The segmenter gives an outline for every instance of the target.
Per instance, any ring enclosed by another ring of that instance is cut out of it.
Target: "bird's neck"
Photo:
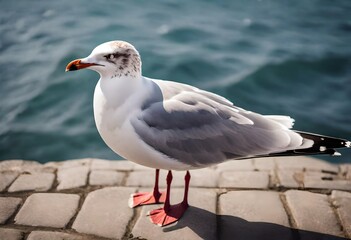
[[[143,85],[145,84],[144,79],[140,76],[135,77],[130,76],[116,77],[110,78],[112,77],[105,77],[101,76],[100,80],[100,84],[101,90],[107,101],[110,106],[117,108],[126,103],[130,98],[130,97],[135,95],[142,91]]]

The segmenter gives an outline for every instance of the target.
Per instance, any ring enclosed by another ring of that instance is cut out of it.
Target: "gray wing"
[[[290,130],[282,124],[258,114],[238,108],[228,101],[220,96],[185,85],[171,82],[157,82],[155,91],[159,91],[158,98],[154,98],[144,107],[142,112],[132,122],[135,131],[143,141],[156,150],[174,159],[196,167],[211,165],[230,159],[261,155],[295,148],[303,144],[302,137]]]

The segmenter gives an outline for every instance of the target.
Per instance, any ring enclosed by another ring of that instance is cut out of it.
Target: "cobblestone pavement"
[[[148,211],[158,207],[153,205],[130,209],[127,204],[130,193],[148,190],[153,186],[154,170],[139,166],[127,161],[114,161],[94,159],[84,159],[42,164],[32,161],[14,160],[0,161],[0,239],[10,240],[15,239],[65,239],[70,240],[81,239],[197,239],[351,239],[351,164],[334,165],[318,159],[306,157],[292,157],[288,158],[270,158],[227,162],[211,168],[192,171],[191,188],[189,194],[189,202],[191,206],[179,222],[163,228],[155,226],[151,223],[146,215]],[[184,172],[174,172],[171,201],[175,203],[182,199],[184,180]],[[166,171],[161,171],[161,185],[164,189]]]

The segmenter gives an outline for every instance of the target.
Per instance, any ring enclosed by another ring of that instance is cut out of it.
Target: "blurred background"
[[[312,0],[308,1],[275,1],[267,0],[231,1],[174,0],[160,1],[85,1],[81,0],[39,1],[0,1],[0,159],[25,159],[43,162],[88,157],[119,159],[103,142],[94,125],[92,105],[94,87],[99,77],[96,72],[88,71],[64,73],[66,64],[73,59],[87,56],[98,44],[112,40],[125,40],[131,42],[140,51],[143,62],[143,76],[172,80],[190,84],[222,95],[241,107],[264,114],[276,114],[289,115],[296,120],[295,129],[351,139],[351,1]],[[351,162],[351,151],[344,150],[341,157],[325,157],[329,162]]]

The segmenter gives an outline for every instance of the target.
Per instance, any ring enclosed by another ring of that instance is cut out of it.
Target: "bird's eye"
[[[112,54],[109,54],[104,57],[108,60],[112,60],[116,57]]]

